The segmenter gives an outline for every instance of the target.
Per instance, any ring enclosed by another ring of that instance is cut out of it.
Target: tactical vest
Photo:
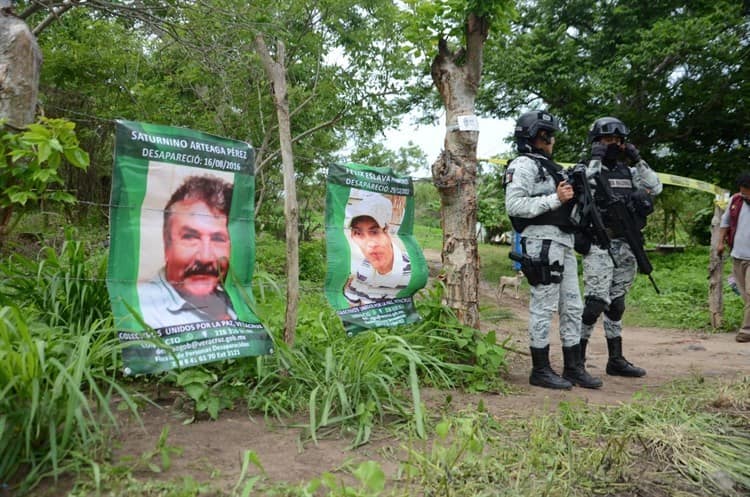
[[[627,205],[633,213],[635,224],[639,230],[643,229],[646,224],[646,217],[637,212],[637,210],[632,208],[632,198],[637,189],[633,182],[633,178],[630,168],[624,165],[620,164],[608,170],[602,169],[601,172],[602,179],[607,182],[613,195]],[[622,223],[609,215],[605,206],[599,206],[601,211],[604,224],[612,231],[612,236],[616,238],[624,235],[621,231]]]
[[[509,216],[513,228],[517,233],[522,233],[525,228],[530,225],[551,225],[558,226],[563,232],[572,233],[576,231],[578,227],[571,219],[571,213],[574,206],[575,202],[571,200],[562,205],[560,208],[548,211],[534,218],[525,218],[514,216]],[[535,154],[522,154],[535,161],[539,170],[536,181],[540,182],[545,180],[545,170],[554,178],[556,188],[560,182],[564,180],[563,172],[563,168],[552,160],[541,157]]]
[[[618,165],[612,169],[607,170],[603,169],[601,171],[602,178],[607,181],[612,192],[616,197],[622,200],[627,205],[630,201],[630,197],[636,189],[633,180],[629,166]]]

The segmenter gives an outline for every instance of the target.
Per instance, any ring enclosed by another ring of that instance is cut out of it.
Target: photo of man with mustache
[[[154,329],[198,322],[233,319],[237,317],[229,298],[222,286],[228,270],[231,244],[228,228],[228,220],[232,197],[232,185],[221,179],[210,176],[189,176],[172,195],[164,209],[163,235],[165,263],[157,275],[147,282],[140,284],[138,290],[144,322]]]

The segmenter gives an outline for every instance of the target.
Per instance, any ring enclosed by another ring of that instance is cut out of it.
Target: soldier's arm
[[[663,186],[657,174],[649,165],[645,160],[641,159],[634,167],[634,172],[633,179],[636,187],[647,190],[650,195],[655,196],[660,194],[663,190]]]
[[[534,196],[533,191],[538,173],[538,167],[533,160],[522,157],[513,162],[512,178],[506,187],[505,205],[507,214],[511,216],[526,218],[533,218],[551,210],[559,208],[562,204],[556,192]]]

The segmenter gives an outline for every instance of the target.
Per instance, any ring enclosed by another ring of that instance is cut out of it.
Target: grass
[[[337,316],[324,301],[317,283],[304,283],[295,348],[278,347],[276,355],[249,361],[229,361],[193,370],[203,388],[194,400],[207,402],[212,418],[242,397],[249,409],[280,417],[305,412],[308,441],[334,433],[347,433],[354,446],[368,442],[377,426],[392,425],[413,441],[403,479],[395,487],[429,488],[434,495],[580,495],[613,490],[625,493],[637,487],[636,470],[655,469],[657,476],[644,491],[666,488],[675,477],[682,492],[694,492],[693,484],[711,487],[716,495],[725,495],[728,480],[737,488],[747,488],[747,471],[735,461],[747,448],[747,382],[720,390],[734,410],[705,408],[713,402],[701,385],[686,386],[666,405],[652,399],[617,411],[566,405],[557,415],[500,425],[478,405],[475,413],[454,413],[436,425],[422,403],[420,389],[423,385],[483,392],[503,392],[499,373],[505,369],[505,351],[493,332],[484,334],[460,325],[443,303],[440,283],[421,292],[416,301],[423,322],[386,331],[376,330],[347,339]],[[119,383],[119,346],[112,325],[104,279],[104,257],[90,255],[71,232],[58,249],[45,247],[38,258],[16,256],[1,266],[0,307],[0,483],[10,481],[22,492],[34,486],[42,476],[68,472],[87,475],[98,489],[119,469],[101,466],[107,432],[116,426],[113,408],[119,401],[135,413],[135,404]],[[681,254],[651,255],[662,296],[656,296],[644,276],[638,277],[629,300],[625,324],[698,329],[707,325],[707,249],[697,248]],[[258,313],[277,335],[283,327],[284,301],[281,288],[270,275],[257,273]],[[506,246],[479,245],[483,280],[495,283],[500,275],[513,274]],[[329,495],[381,495],[387,491],[377,485],[352,488],[323,477],[308,488],[285,488],[276,495],[312,495],[310,488],[327,489]],[[188,480],[173,486],[143,486],[144,495],[196,495],[206,490],[203,484]],[[417,228],[422,246],[439,250],[443,239],[439,228]],[[739,322],[739,309],[728,305],[725,321],[729,328]],[[159,381],[183,384],[188,377],[168,373]],[[484,316],[508,317],[488,304],[482,311]],[[423,439],[437,437],[429,450],[421,451]],[[238,493],[258,483],[250,480],[238,484]],[[317,246],[311,246],[309,260],[317,260]],[[726,458],[726,466],[717,466],[716,458]],[[372,467],[360,470],[374,479]],[[138,495],[139,484],[132,484],[133,495]],[[734,298],[727,289],[727,304]]]
[[[110,428],[118,426],[112,408],[120,403],[136,414],[136,407],[130,395],[121,387],[116,372],[120,370],[121,347],[114,328],[103,278],[105,266],[100,258],[98,263],[86,254],[82,244],[70,234],[58,252],[50,247],[43,248],[37,261],[18,255],[2,266],[3,282],[0,288],[0,430],[0,482],[11,482],[22,492],[34,486],[45,476],[57,477],[64,472],[97,471],[97,462],[104,454],[106,437]]]
[[[708,271],[709,247],[691,247],[680,253],[663,254],[657,253],[648,253],[649,257],[655,269],[652,274],[662,294],[656,294],[648,279],[639,274],[628,296],[628,309],[624,315],[625,326],[643,326],[711,331],[708,304]],[[724,317],[721,329],[715,331],[732,331],[737,329],[742,319],[742,300],[725,285],[724,290]],[[725,264],[725,281],[731,269],[730,264]]]
[[[480,403],[465,410],[445,412],[442,418],[427,418],[428,441],[412,435],[404,438],[401,450],[381,454],[378,460],[348,464],[301,484],[269,481],[257,453],[245,454],[241,475],[233,490],[214,489],[211,484],[187,479],[160,482],[136,480],[130,472],[115,467],[105,468],[99,492],[107,495],[154,496],[186,496],[209,495],[233,497],[247,494],[282,497],[405,497],[411,495],[458,497],[503,497],[540,496],[581,497],[602,495],[623,496],[739,497],[750,493],[750,466],[745,462],[750,449],[750,377],[715,380],[696,377],[672,383],[655,392],[637,394],[631,401],[618,406],[598,406],[561,402],[554,413],[530,416],[520,412],[516,417],[498,419]],[[83,497],[97,494],[91,482],[79,481],[73,495]],[[398,472],[387,475],[383,469],[387,460],[398,464]],[[255,477],[246,476],[249,464],[261,469]]]

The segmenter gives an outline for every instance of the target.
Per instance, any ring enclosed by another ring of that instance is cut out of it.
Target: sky
[[[422,148],[426,155],[428,164],[431,165],[438,156],[443,147],[445,135],[444,119],[440,125],[432,126],[410,124],[406,118],[403,125],[396,129],[385,131],[386,138],[385,142],[386,146],[394,151],[408,144],[410,140]],[[479,117],[478,159],[489,158],[498,154],[512,151],[512,145],[504,141],[513,134],[515,122],[511,119],[492,119]],[[427,168],[423,171],[416,171],[415,177],[430,176],[431,171]]]

